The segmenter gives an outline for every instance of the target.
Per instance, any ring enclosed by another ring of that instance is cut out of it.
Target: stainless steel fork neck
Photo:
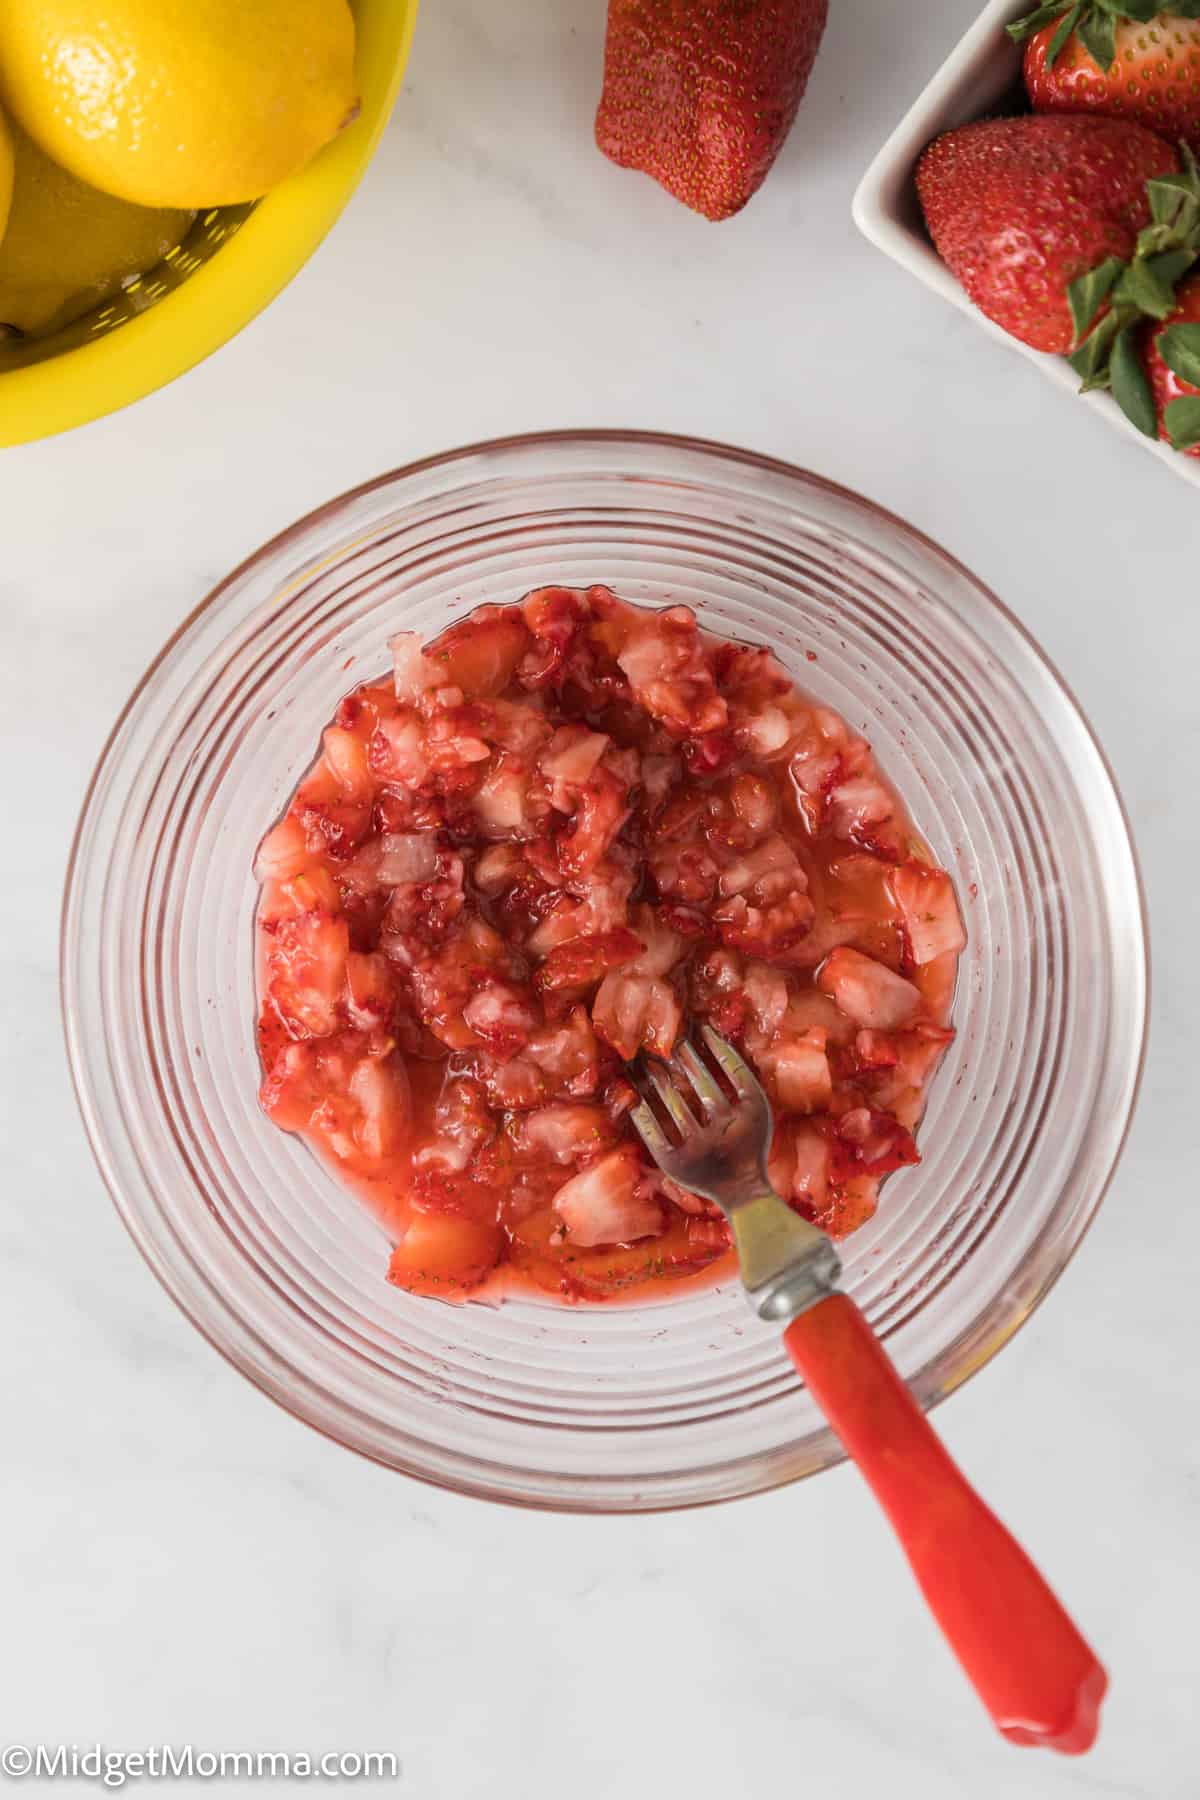
[[[840,1260],[831,1241],[817,1228],[801,1218],[765,1183],[726,1205],[747,1297],[761,1318],[786,1324],[836,1290],[841,1271]]]

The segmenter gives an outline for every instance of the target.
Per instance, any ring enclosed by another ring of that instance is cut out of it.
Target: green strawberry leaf
[[[1164,10],[1163,0],[1095,0],[1096,6],[1117,20],[1130,20],[1141,23],[1147,23]]]
[[[1135,328],[1127,326],[1119,331],[1114,342],[1110,364],[1112,393],[1127,418],[1143,434],[1152,437],[1157,436],[1158,423],[1154,399],[1137,351]]]
[[[1077,24],[1077,34],[1085,49],[1101,71],[1108,74],[1116,59],[1116,21],[1110,14],[1088,11]]]
[[[1191,269],[1196,259],[1196,252],[1189,247],[1164,252],[1147,258],[1147,266],[1153,273],[1156,279],[1173,289],[1176,282]]]
[[[1006,27],[1007,33],[1015,43],[1020,43],[1040,30],[1068,9],[1069,0],[1049,0],[1048,4],[1043,4],[1027,15]]]
[[[1081,378],[1081,393],[1108,386],[1110,381],[1109,361],[1113,343],[1120,326],[1116,313],[1108,312],[1101,320],[1079,348],[1069,356],[1068,362]]]
[[[1079,23],[1085,9],[1086,0],[1075,0],[1075,4],[1064,15],[1047,48],[1045,59],[1046,70],[1052,69],[1063,48]]]
[[[1126,267],[1118,258],[1110,257],[1088,273],[1071,282],[1066,290],[1075,331],[1075,343],[1077,347],[1094,321],[1101,305]]]
[[[1200,323],[1181,323],[1168,327],[1156,337],[1156,347],[1165,364],[1182,380],[1200,389]]]
[[[1200,217],[1200,200],[1184,187],[1168,187],[1165,181],[1147,183],[1153,223],[1142,230],[1138,237],[1137,250],[1140,255],[1148,255],[1165,249],[1192,244]]]
[[[1184,451],[1200,445],[1200,397],[1183,397],[1171,401],[1164,411],[1164,419],[1172,447],[1178,451]]]
[[[1113,304],[1159,320],[1166,319],[1174,308],[1175,302],[1173,279],[1166,279],[1158,272],[1161,268],[1173,266],[1173,258],[1168,262],[1169,252],[1162,257],[1149,259],[1137,257],[1124,269],[1113,290]]]

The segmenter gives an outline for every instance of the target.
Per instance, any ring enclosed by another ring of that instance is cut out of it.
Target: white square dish
[[[1005,26],[1029,10],[1028,0],[991,0],[892,133],[867,170],[851,203],[855,223],[867,239],[952,305],[972,317],[985,332],[1033,362],[1078,405],[1084,404],[1191,484],[1200,488],[1200,460],[1175,452],[1168,445],[1143,436],[1126,419],[1107,392],[1078,396],[1078,378],[1065,359],[1030,349],[994,325],[971,302],[936,253],[924,229],[913,177],[917,159],[928,142],[942,132],[1001,108],[1000,103],[1020,82],[1021,52],[1006,35]]]

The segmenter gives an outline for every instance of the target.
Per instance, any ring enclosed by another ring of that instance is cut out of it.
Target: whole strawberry
[[[1081,276],[1112,259],[1124,263],[1134,255],[1139,232],[1151,222],[1146,179],[1178,169],[1175,148],[1142,125],[1090,117],[1028,115],[976,122],[936,138],[921,157],[915,178],[928,229],[940,255],[973,301],[994,323],[1036,350],[1066,353],[1076,342],[1078,323],[1073,317],[1067,289]]]
[[[1193,457],[1200,457],[1200,273],[1191,275],[1177,288],[1175,309],[1163,323],[1153,323],[1143,328],[1142,360],[1154,401],[1158,434],[1176,448]]]
[[[609,0],[604,79],[595,126],[597,146],[616,163],[646,172],[690,208],[716,221],[740,211],[764,180],[794,121],[825,27],[828,0]]]
[[[1023,69],[1026,88],[1035,112],[1084,113],[1128,119],[1154,129],[1172,139],[1182,139],[1200,153],[1200,18],[1185,15],[1200,10],[1191,0],[1179,0],[1180,12],[1156,12],[1143,0],[1092,0],[1052,0],[1007,29],[1016,42],[1025,42]]]

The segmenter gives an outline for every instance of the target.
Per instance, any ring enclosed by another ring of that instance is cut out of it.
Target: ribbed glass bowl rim
[[[1143,994],[1123,1116],[1112,1136],[1110,1158],[1086,1204],[1079,1205],[1054,1238],[1054,1255],[1045,1257],[1038,1287],[1024,1296],[1017,1316],[1004,1317],[1004,1295],[997,1296],[979,1323],[987,1326],[985,1346],[954,1367],[952,1343],[922,1370],[929,1411],[961,1387],[1001,1349],[1040,1306],[1077,1250],[1104,1198],[1127,1142],[1144,1070],[1150,999],[1150,960],[1145,889],[1129,818],[1111,765],[1084,710],[1061,673],[1024,624],[965,564],[907,521],[854,490],[787,461],[711,440],[670,433],[609,428],[553,430],[486,439],[410,462],[356,486],[317,507],[266,541],[225,576],[172,632],[133,689],[105,741],[81,803],[66,870],[60,925],[60,1003],[72,1084],[94,1158],[117,1211],[149,1269],[195,1328],[235,1368],[282,1408],[327,1438],[387,1467],[433,1485],[536,1510],[593,1512],[674,1510],[750,1496],[815,1474],[841,1460],[836,1451],[822,1462],[795,1472],[778,1469],[731,1492],[689,1495],[657,1503],[644,1497],[627,1507],[589,1504],[586,1495],[521,1496],[488,1490],[487,1484],[446,1480],[375,1454],[337,1429],[346,1406],[329,1400],[318,1410],[307,1393],[283,1394],[245,1368],[205,1315],[202,1297],[167,1278],[107,1162],[101,1123],[93,1111],[72,976],[77,923],[76,900],[85,870],[82,851],[92,808],[103,788],[109,763],[126,726],[178,646],[206,614],[259,565],[270,561],[375,493],[411,479],[478,460],[546,451],[657,450],[776,477],[856,509],[966,582],[984,614],[992,609],[1021,649],[1053,684],[1093,750],[1121,824],[1136,893],[1138,930],[1136,975]]]

